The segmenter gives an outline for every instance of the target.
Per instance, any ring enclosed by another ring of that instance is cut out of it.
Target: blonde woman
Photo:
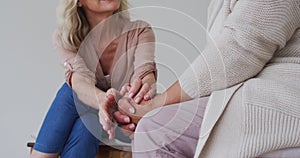
[[[94,158],[98,150],[99,140],[104,137],[115,138],[114,129],[110,126],[113,119],[117,120],[123,129],[134,130],[135,126],[131,121],[129,117],[118,112],[112,114],[110,109],[115,106],[116,95],[123,86],[129,91],[128,95],[138,103],[144,100],[149,100],[155,93],[155,88],[150,88],[156,81],[156,69],[154,59],[154,44],[155,39],[154,34],[149,24],[142,21],[130,21],[127,11],[127,0],[61,0],[58,12],[58,28],[54,35],[54,43],[62,64],[66,71],[66,82],[61,88],[57,94],[48,112],[40,130],[31,157],[56,157],[60,155],[65,158],[83,157],[86,158]],[[121,133],[120,130],[116,130],[116,137],[124,141],[131,141]],[[104,131],[108,131],[108,135]]]

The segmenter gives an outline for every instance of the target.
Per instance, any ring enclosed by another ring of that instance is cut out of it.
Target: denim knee
[[[66,142],[75,122],[79,117],[75,105],[73,97],[73,91],[65,82],[62,86],[57,93],[47,113],[39,132],[34,148],[35,150],[46,153],[58,153],[62,150],[65,143]]]

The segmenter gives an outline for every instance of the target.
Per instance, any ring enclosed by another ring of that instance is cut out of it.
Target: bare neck
[[[110,12],[106,13],[100,13],[102,14],[98,13],[86,12],[86,16],[90,26],[90,29],[92,29],[101,22],[112,15],[114,13]]]

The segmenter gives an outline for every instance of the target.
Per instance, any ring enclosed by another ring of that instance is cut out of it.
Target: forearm
[[[158,107],[161,106],[166,106],[172,104],[178,103],[191,100],[192,98],[185,93],[182,89],[178,81],[175,82],[175,83],[164,92],[161,94],[156,96],[153,100],[154,106]]]
[[[95,86],[93,82],[91,82],[77,73],[73,73],[72,78],[72,89],[76,92],[78,99],[87,105],[95,109],[99,109],[100,100],[98,100],[105,97],[105,92],[102,91]]]
[[[129,99],[130,98],[123,98],[118,102],[120,110],[129,116],[134,123],[137,123],[141,118],[143,116],[148,112],[154,109],[164,106],[181,102],[187,101],[193,99],[187,95],[181,88],[178,81],[175,83],[168,89],[163,93],[154,97],[153,99],[147,101],[143,101],[141,104],[137,104]],[[135,109],[133,110],[129,110],[133,108]]]

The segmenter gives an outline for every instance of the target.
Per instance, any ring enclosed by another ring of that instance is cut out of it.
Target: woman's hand
[[[119,114],[115,115],[115,113],[117,110],[117,104],[116,104],[118,101],[124,94],[123,94],[112,88],[105,93],[99,95],[99,100],[101,100],[99,106],[99,114],[98,112],[99,117],[99,121],[102,125],[104,130],[109,134],[109,139],[113,139],[114,138],[115,128],[117,126],[117,122],[123,124],[128,124],[130,123],[130,119],[127,115]],[[129,128],[132,129],[132,125],[128,127]],[[127,128],[127,127],[126,125],[124,128]]]
[[[152,99],[147,101],[143,101],[139,104],[133,101],[133,99],[125,97],[121,98],[118,102],[118,108],[120,112],[125,114],[131,118],[131,122],[137,124],[142,117],[147,113],[156,108],[163,106],[164,102],[163,98],[161,95],[157,95],[156,97]]]
[[[133,99],[126,97],[121,98],[118,102],[118,110],[120,111],[115,112],[126,116],[129,116],[131,119],[131,123],[123,129],[127,129],[123,133],[128,136],[132,139],[134,138],[134,133],[135,127],[143,116],[147,113],[157,108],[167,105],[166,98],[167,100],[166,93],[161,94],[157,95],[152,99],[147,101],[144,100],[139,104],[133,101]],[[128,127],[132,126],[132,128],[130,128]]]
[[[143,100],[146,101],[150,100],[152,98],[156,95],[156,87],[155,82],[153,83],[145,82],[144,84],[142,80],[143,79],[137,78],[130,84],[125,84],[122,89],[124,89],[128,91],[128,97],[133,99],[137,104],[141,103]]]
[[[112,113],[113,109],[116,109],[116,104],[115,99],[113,95],[107,95],[107,93],[104,93],[104,95],[102,94],[100,94],[98,98],[99,98],[99,102],[100,102],[99,106],[99,110],[98,114],[99,118],[99,121],[103,128],[103,129],[109,133],[110,133],[110,131],[113,127],[112,128],[113,122],[111,115],[111,111]],[[112,138],[114,137],[113,133],[108,135],[110,135],[110,138]]]
[[[126,115],[125,115],[119,111],[115,111],[117,112],[114,112],[114,116],[116,120],[119,124],[120,130],[125,136],[127,136],[131,139],[133,139],[134,131],[136,127],[136,125],[134,123],[130,122],[131,123],[125,122],[123,120],[124,117],[128,118],[129,121],[131,119]]]
[[[132,99],[124,97],[118,101],[118,110],[132,118],[132,122],[136,123],[148,112],[156,108],[173,104],[186,101],[193,99],[185,93],[180,86],[179,82],[177,81],[169,88],[164,92],[161,94],[157,95],[152,99],[147,101],[143,101],[139,104],[135,103]]]

